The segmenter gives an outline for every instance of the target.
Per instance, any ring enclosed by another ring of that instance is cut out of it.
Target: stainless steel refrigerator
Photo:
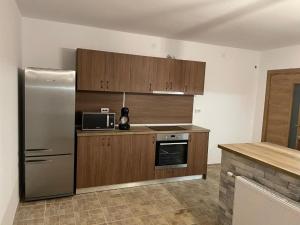
[[[74,135],[75,125],[75,71],[56,70],[32,68],[26,68],[23,73],[24,77],[23,82],[23,110],[24,130],[23,167],[23,194],[25,200],[32,200],[72,195],[74,191],[74,151],[75,139]]]

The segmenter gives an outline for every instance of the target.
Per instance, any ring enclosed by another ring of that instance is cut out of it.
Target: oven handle
[[[176,142],[172,143],[160,143],[158,144],[164,146],[171,145],[186,145],[189,143],[185,142]]]

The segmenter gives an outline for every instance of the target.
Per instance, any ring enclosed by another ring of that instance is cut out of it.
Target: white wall
[[[18,65],[21,65],[20,60],[20,44],[21,18],[17,7],[14,0],[1,0],[0,3],[0,106],[1,104],[0,113],[0,225],[8,225],[12,224],[16,208],[19,201],[18,184],[18,88],[17,75]]]
[[[196,96],[194,102],[195,109],[200,109],[200,113],[194,113],[193,123],[196,125],[202,126],[211,129],[209,153],[209,163],[220,163],[220,152],[217,148],[217,144],[221,143],[244,142],[251,141],[252,135],[252,128],[255,102],[256,80],[257,72],[253,67],[259,63],[259,53],[253,51],[174,40],[150,36],[126,33],[96,28],[27,18],[23,18],[22,28],[23,66],[33,66],[54,68],[75,69],[75,48],[86,48],[152,56],[164,57],[168,54],[174,55],[177,58],[203,61],[207,62],[205,89],[205,96]]]
[[[261,53],[261,58],[260,63],[259,74],[257,82],[257,90],[256,105],[253,134],[253,141],[260,141],[262,132],[263,117],[265,96],[267,73],[268,70],[282,69],[295,68],[300,68],[300,45],[296,46],[293,46],[265,51]]]

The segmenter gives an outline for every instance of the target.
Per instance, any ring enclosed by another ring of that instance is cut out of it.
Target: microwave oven
[[[111,130],[115,129],[115,113],[111,113],[91,112],[83,112],[82,115],[82,124],[81,129],[84,130]]]

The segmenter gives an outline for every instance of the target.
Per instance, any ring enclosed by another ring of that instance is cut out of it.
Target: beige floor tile
[[[103,208],[103,211],[107,222],[112,222],[120,220],[122,220],[133,217],[133,215],[131,211],[127,205],[121,205],[123,206],[119,206],[107,207]]]
[[[64,215],[72,214],[74,210],[73,206],[73,202],[72,199],[68,199],[70,200],[56,201],[52,201],[46,202],[45,215],[45,217],[50,217]]]
[[[72,214],[59,216],[59,225],[76,225],[76,223],[74,213]]]
[[[96,194],[94,198],[77,198],[73,199],[73,204],[74,210],[75,212],[80,211],[92,210],[94,209],[101,208],[101,205],[99,200],[98,199],[97,195]]]
[[[155,206],[154,202],[142,202],[144,203],[136,204],[132,204],[128,205],[128,206],[130,210],[134,216],[138,216],[151,215],[160,213],[160,212],[156,206]]]
[[[59,225],[59,216],[52,216],[50,217],[46,217],[45,220],[45,224],[43,225]]]
[[[15,220],[27,220],[42,219],[44,218],[45,206],[45,204],[35,204],[33,205],[29,205],[18,207],[18,209],[15,216]]]
[[[169,212],[164,215],[164,216],[169,224],[176,225],[193,225],[198,223],[199,222],[198,218],[191,213],[188,209],[185,209],[176,211],[172,212]]]
[[[14,221],[14,225],[44,225],[44,219],[31,219],[33,220],[28,220]]]
[[[154,201],[154,204],[156,208],[159,212],[164,212],[177,210],[186,208],[186,205],[177,200],[175,197],[170,197],[163,199]]]
[[[113,191],[108,191],[98,192],[98,196],[101,206],[104,207],[116,206],[123,205],[125,204],[125,200],[123,195],[122,195],[120,190],[111,190]]]
[[[75,213],[76,225],[101,225],[106,223],[106,220],[102,209],[97,209],[89,211],[85,211],[77,212]]]
[[[115,221],[115,222],[108,223],[108,225],[146,225],[148,224],[144,224],[142,220],[138,218],[130,218],[123,220],[119,221]]]
[[[145,225],[170,225],[167,220],[162,214],[157,214],[159,215],[153,215],[140,217],[140,220],[142,220],[144,224]]]

